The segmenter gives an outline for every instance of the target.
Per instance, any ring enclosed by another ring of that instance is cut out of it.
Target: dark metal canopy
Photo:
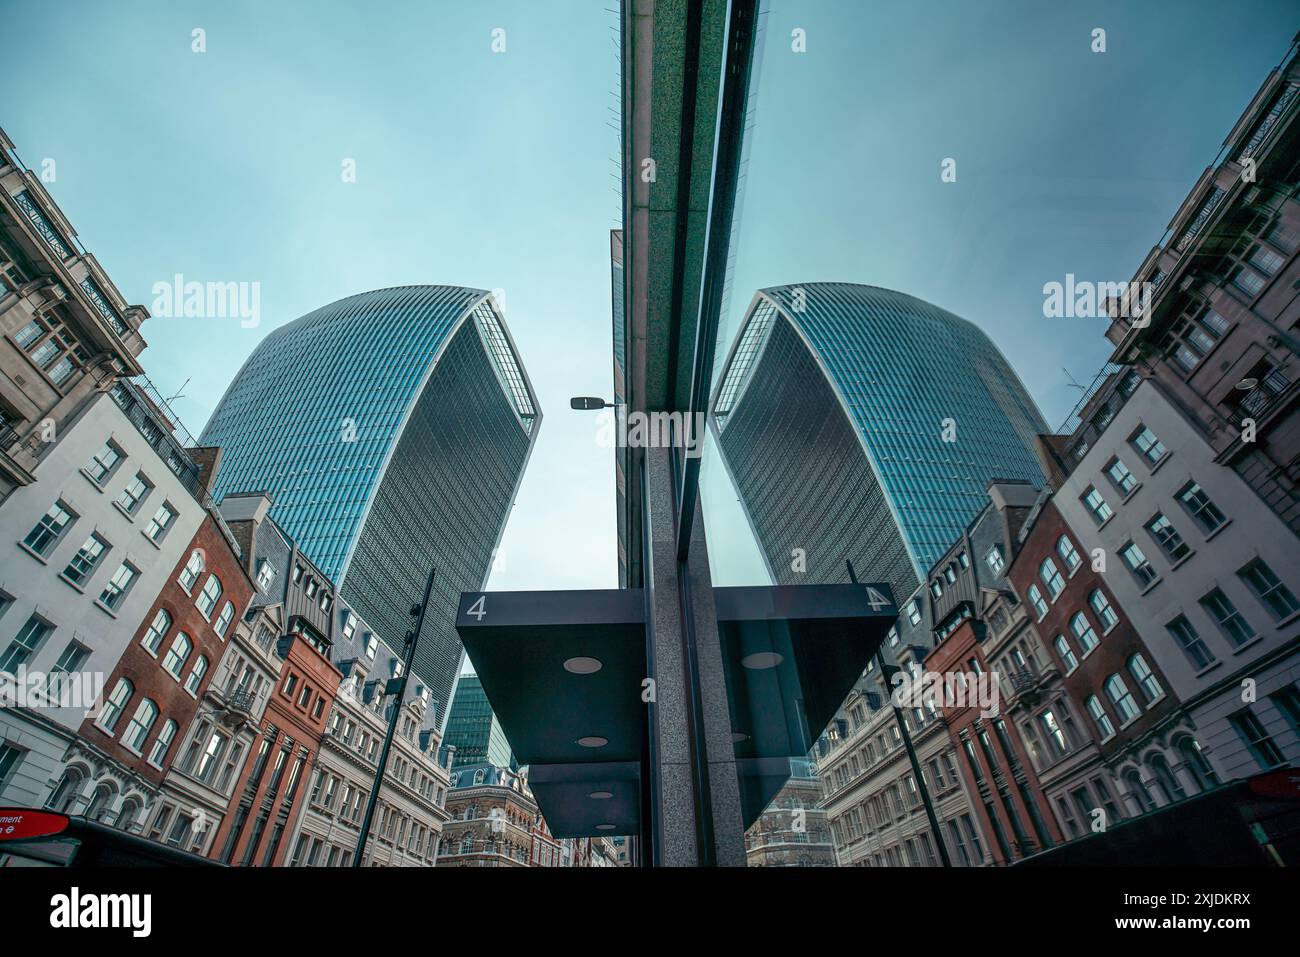
[[[529,783],[553,834],[559,838],[639,833],[641,776],[645,774],[646,707],[643,696],[646,673],[644,593],[639,589],[618,590],[462,593],[455,625],[491,704],[520,763],[529,765]],[[897,616],[887,585],[813,585],[715,588],[714,593],[746,827],[753,822],[790,775],[790,758],[803,759],[852,687]]]

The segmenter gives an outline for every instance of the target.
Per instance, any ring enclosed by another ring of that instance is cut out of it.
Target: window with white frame
[[[991,571],[995,574],[1001,574],[1005,564],[1005,560],[1001,546],[995,543],[988,551],[985,556],[986,563]]]
[[[168,503],[164,502],[159,507],[142,532],[156,544],[160,543],[165,536],[176,516],[174,508]],[[201,559],[198,571],[202,570]]]
[[[1105,467],[1105,473],[1115,487],[1125,497],[1137,487],[1137,479],[1117,456],[1111,460]]]
[[[1089,602],[1101,624],[1103,633],[1107,632],[1118,623],[1119,618],[1103,591],[1099,588],[1093,590],[1090,595]]]
[[[1150,465],[1158,463],[1165,457],[1166,449],[1157,437],[1149,428],[1143,425],[1138,428],[1129,438],[1129,442]]]
[[[1177,494],[1177,500],[1207,534],[1216,531],[1228,522],[1226,516],[1211,500],[1200,485],[1193,481],[1183,486]]]
[[[1042,620],[1047,613],[1049,607],[1040,590],[1036,584],[1030,584],[1027,590],[1027,595],[1035,611],[1036,616],[1038,620]]]
[[[1057,635],[1054,641],[1054,646],[1065,667],[1067,674],[1072,673],[1077,666],[1077,660],[1064,635]]]
[[[1066,583],[1052,558],[1048,557],[1044,559],[1040,566],[1039,573],[1040,577],[1047,589],[1052,601],[1056,599],[1064,589]]]
[[[185,684],[186,691],[193,695],[197,696],[202,681],[205,676],[209,666],[208,660],[204,655],[200,655],[195,662],[186,679]]]
[[[116,724],[134,692],[134,687],[131,681],[123,677],[118,682],[102,706],[96,722],[103,730],[111,735]]]
[[[1085,657],[1097,646],[1099,642],[1091,624],[1083,612],[1078,612],[1070,619],[1070,627],[1083,656]]]
[[[234,616],[234,607],[232,602],[227,601],[223,606],[220,614],[214,624],[214,630],[218,636],[224,638],[228,630],[230,624]]]
[[[128,514],[134,516],[151,491],[153,487],[143,473],[137,473],[127,484],[117,498],[117,504]]]
[[[63,570],[62,577],[74,584],[80,586],[86,583],[91,576],[109,547],[107,542],[97,534],[93,534],[88,537]]]
[[[158,715],[158,708],[155,702],[148,698],[144,698],[138,706],[121,739],[124,746],[137,753],[141,753],[148,735]]]
[[[219,577],[214,573],[209,575],[200,593],[195,600],[195,605],[206,620],[210,621],[214,610],[223,590],[223,586]]]
[[[1156,572],[1137,544],[1130,541],[1120,549],[1121,556],[1129,570],[1138,581],[1140,586],[1144,588],[1157,580],[1158,576]]]
[[[171,617],[165,609],[158,609],[141,641],[146,650],[155,657],[163,639],[171,626]]]
[[[0,657],[0,673],[16,674],[19,667],[28,663],[54,631],[53,626],[33,613],[26,621]]]
[[[25,546],[42,557],[47,557],[75,520],[76,516],[62,501],[56,501],[47,511],[23,540]]]
[[[122,603],[139,575],[138,570],[128,562],[122,562],[102,590],[98,600],[106,608],[116,611]]]
[[[1081,500],[1098,525],[1105,524],[1111,517],[1113,512],[1103,496],[1095,487],[1090,486],[1084,493]]]
[[[162,663],[163,668],[179,682],[185,664],[192,650],[193,645],[191,639],[182,631],[177,633]]]
[[[1164,695],[1163,689],[1158,679],[1140,653],[1134,653],[1128,660],[1128,667],[1129,671],[1141,690],[1148,706],[1156,701]]]
[[[1256,637],[1256,631],[1222,590],[1216,587],[1198,601],[1223,633],[1235,647],[1240,647]]]
[[[1069,536],[1062,534],[1058,540],[1057,545],[1057,551],[1066,566],[1067,572],[1072,574],[1081,564],[1081,558]]]
[[[1122,727],[1140,716],[1141,710],[1128,687],[1119,674],[1113,674],[1105,681],[1104,688],[1120,718]]]
[[[149,763],[160,768],[164,766],[171,745],[174,741],[178,726],[174,720],[167,719],[160,731],[150,751]]]
[[[192,593],[195,584],[204,567],[204,558],[201,550],[195,549],[191,554],[177,581],[187,593]]]
[[[109,440],[93,455],[85,468],[86,473],[96,484],[102,486],[111,477],[123,460],[124,454],[121,448],[115,443]]]
[[[1114,736],[1115,728],[1109,716],[1097,695],[1090,695],[1086,701],[1087,708],[1099,732],[1101,741],[1105,741]]]

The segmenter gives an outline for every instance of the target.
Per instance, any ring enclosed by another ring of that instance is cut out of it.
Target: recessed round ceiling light
[[[603,663],[596,658],[581,656],[576,656],[566,660],[563,665],[566,671],[581,675],[592,674],[602,669]]]
[[[756,652],[741,658],[742,667],[753,670],[762,670],[774,668],[783,661],[783,656],[775,652]]]
[[[732,744],[741,742],[749,739],[749,735],[741,732],[733,732],[731,735]]]
[[[615,825],[611,823],[604,823],[597,825],[597,829],[604,831],[613,830],[615,827]]]
[[[605,746],[608,742],[607,738],[596,735],[582,737],[576,740],[576,743],[583,747],[592,748],[597,748]]]
[[[599,800],[609,799],[613,796],[612,792],[604,790],[598,790],[590,793],[588,798]]]

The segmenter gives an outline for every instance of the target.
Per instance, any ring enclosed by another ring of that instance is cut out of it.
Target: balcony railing
[[[19,441],[19,436],[16,430],[7,424],[0,423],[0,452],[9,452]]]

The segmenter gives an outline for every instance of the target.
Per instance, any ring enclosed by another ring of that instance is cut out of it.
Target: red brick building
[[[288,834],[293,830],[305,804],[304,790],[307,772],[314,762],[343,675],[328,659],[328,643],[323,633],[301,615],[290,619],[289,633],[279,639],[277,650],[284,661],[278,685],[267,703],[263,730],[250,763],[246,764],[234,793],[245,798],[233,815],[227,816],[213,843],[213,850],[220,849],[230,863],[245,866],[282,866],[289,849]]]
[[[254,593],[255,585],[243,569],[232,542],[211,514],[207,514],[105,683],[102,707],[80,727],[80,735],[129,772],[157,787],[176,756],[180,739],[197,712],[206,687],[225,650],[226,641]],[[153,833],[170,829],[170,822],[154,822],[147,830],[163,840],[175,835]],[[185,844],[189,836],[187,831],[176,843]],[[156,818],[161,811],[150,810],[150,818]]]
[[[925,669],[944,675],[964,673],[969,691],[964,700],[951,707],[946,701],[942,711],[972,803],[984,832],[994,838],[990,850],[996,864],[1002,865],[1048,848],[1062,840],[1060,829],[1045,808],[1039,783],[1017,730],[1001,712],[989,713],[976,701],[978,681],[990,686],[996,681],[981,646],[987,626],[978,618],[968,618],[952,631],[925,659]]]
[[[1088,748],[1099,756],[1101,767],[1072,769],[1069,793],[1051,794],[1054,811],[1071,837],[1086,831],[1087,817],[1102,807],[1110,819],[1127,816],[1114,797],[1114,784],[1125,798],[1128,813],[1140,813],[1154,808],[1141,782],[1114,781],[1094,772],[1116,767],[1127,753],[1139,751],[1155,736],[1168,732],[1183,714],[1157,662],[1094,567],[1094,562],[1121,560],[1118,556],[1087,553],[1050,498],[1027,523],[1020,546],[1007,575],[1033,620],[1045,651],[1062,677],[1068,703],[1058,701],[1054,723],[1028,744],[1050,758]],[[1050,794],[1058,788],[1054,780],[1046,786]]]

